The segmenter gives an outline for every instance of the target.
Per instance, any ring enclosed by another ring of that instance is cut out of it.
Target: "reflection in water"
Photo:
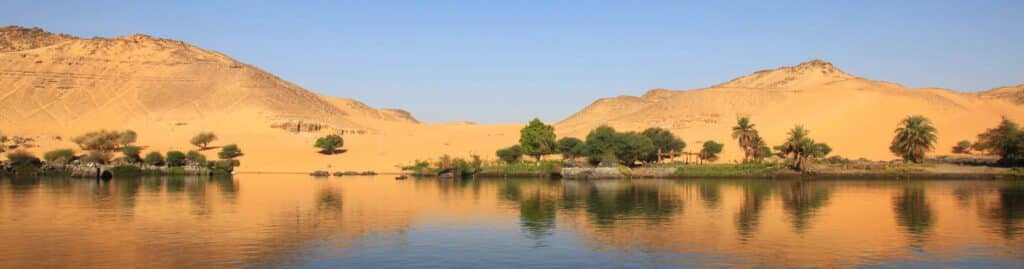
[[[279,267],[304,266],[330,268],[433,267],[653,267],[854,267],[858,265],[900,267],[1018,267],[1024,260],[1024,183],[1009,181],[924,181],[912,182],[715,180],[605,180],[585,181],[523,179],[415,180],[397,181],[384,177],[357,177],[314,179],[298,175],[245,175],[235,178],[167,177],[101,181],[58,178],[0,178],[0,243],[0,257],[5,268],[96,267],[194,268],[199,267]]]
[[[905,186],[902,191],[901,194],[894,198],[893,205],[897,218],[898,225],[907,230],[917,244],[927,239],[927,233],[934,222],[934,217],[929,204],[926,198],[924,189],[920,186]]]
[[[789,216],[793,229],[799,233],[803,232],[807,229],[811,219],[817,214],[818,210],[825,206],[828,202],[831,190],[825,186],[804,181],[797,181],[781,186],[780,194],[783,202],[783,208]]]

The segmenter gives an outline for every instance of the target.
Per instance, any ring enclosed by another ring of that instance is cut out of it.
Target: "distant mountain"
[[[937,88],[911,89],[898,84],[866,79],[849,74],[822,60],[813,60],[798,65],[760,71],[707,88],[683,91],[660,89],[651,90],[639,97],[628,96],[600,99],[556,125],[561,134],[582,137],[590,130],[603,124],[627,130],[638,130],[649,127],[660,127],[672,130],[689,142],[691,151],[698,147],[697,143],[708,139],[726,143],[726,158],[737,159],[741,153],[728,133],[738,117],[749,116],[757,125],[770,144],[780,144],[789,128],[799,123],[812,130],[811,137],[832,144],[836,154],[881,159],[895,158],[888,151],[888,144],[898,121],[909,115],[923,115],[931,119],[939,129],[939,143],[935,153],[949,153],[949,148],[959,140],[973,140],[979,132],[996,124],[1003,115],[1024,123],[1024,88],[1020,86],[1001,88],[979,93],[963,93]]]

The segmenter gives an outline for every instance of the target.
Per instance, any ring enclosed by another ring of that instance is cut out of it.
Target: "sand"
[[[291,172],[365,170],[396,173],[401,165],[446,154],[465,157],[474,154],[493,160],[495,150],[516,143],[522,123],[479,125],[471,123],[423,124],[406,110],[373,108],[358,101],[314,93],[253,66],[235,60],[223,54],[178,41],[141,35],[86,39],[17,27],[0,27],[0,134],[35,138],[37,146],[29,149],[37,154],[57,148],[78,148],[67,140],[84,132],[102,129],[131,129],[139,133],[138,145],[158,151],[195,149],[187,141],[197,132],[212,131],[220,137],[212,145],[238,144],[243,151],[241,172]],[[906,115],[919,114],[932,118],[939,130],[939,144],[935,153],[944,154],[960,139],[974,139],[977,133],[995,125],[1003,115],[1024,123],[1024,108],[1021,104],[1024,87],[1016,86],[969,94],[942,89],[910,89],[894,83],[874,81],[847,74],[824,61],[811,61],[800,65],[759,72],[704,89],[682,91],[655,89],[639,97],[625,96],[600,100],[555,125],[559,136],[584,137],[589,130],[605,123],[623,130],[639,130],[652,126],[668,128],[679,135],[693,148],[709,138],[726,144],[722,162],[735,161],[742,156],[728,133],[737,116],[751,116],[770,145],[780,143],[788,128],[801,123],[811,130],[812,138],[829,143],[838,155],[876,159],[896,158],[886,150],[897,122]],[[312,145],[317,137],[340,132],[345,138],[344,154],[322,155]],[[313,132],[292,132],[270,126],[299,121],[319,127]],[[210,158],[215,158],[217,149],[203,151]]]

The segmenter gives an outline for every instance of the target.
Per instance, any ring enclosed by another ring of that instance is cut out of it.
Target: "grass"
[[[536,162],[529,162],[525,161],[511,164],[503,163],[493,163],[485,164],[482,168],[483,172],[514,173],[547,173],[560,172],[561,168],[561,164],[559,161],[551,160]]]
[[[780,165],[757,163],[745,163],[743,164],[718,164],[696,165],[687,165],[678,167],[675,172],[675,176],[694,177],[710,177],[733,176],[748,176],[768,174],[783,169]]]

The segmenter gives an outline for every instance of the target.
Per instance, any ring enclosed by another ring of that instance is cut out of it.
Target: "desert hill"
[[[951,90],[934,88],[914,89],[890,82],[875,81],[848,74],[825,61],[815,60],[793,66],[761,71],[707,88],[681,91],[660,89],[652,90],[640,97],[624,96],[599,100],[556,125],[561,135],[584,137],[588,131],[604,123],[623,130],[639,130],[649,127],[660,127],[672,130],[688,142],[690,150],[699,150],[699,144],[706,140],[714,140],[727,144],[723,156],[728,160],[740,159],[741,153],[730,136],[730,129],[740,116],[750,116],[770,145],[780,144],[789,128],[800,123],[810,129],[812,138],[829,143],[834,149],[834,154],[850,157],[863,157],[875,159],[890,159],[895,158],[887,149],[897,123],[908,115],[923,115],[931,119],[939,130],[939,141],[935,153],[946,154],[957,141],[965,139],[973,140],[978,133],[996,125],[1003,115],[1018,121],[1024,120],[1024,106],[1020,103],[1024,89],[1020,86],[995,89],[979,93],[959,93]]]

